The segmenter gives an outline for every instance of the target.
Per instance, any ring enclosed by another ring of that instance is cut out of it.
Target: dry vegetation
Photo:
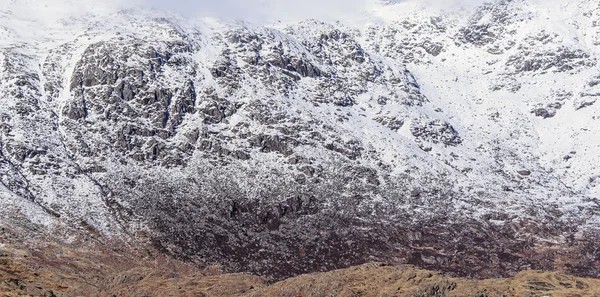
[[[252,297],[267,296],[293,297],[300,296],[338,296],[342,297],[359,296],[369,297],[398,296],[420,296],[424,297],[435,296],[471,296],[475,297],[496,296],[600,296],[600,280],[590,279],[581,279],[557,273],[530,271],[522,272],[512,279],[472,280],[446,277],[442,275],[410,266],[388,266],[373,263],[331,272],[305,275],[280,282],[247,295]]]
[[[161,257],[140,257],[136,255],[115,254],[104,250],[86,251],[70,249],[55,245],[49,245],[41,251],[32,252],[21,249],[3,248],[0,254],[0,296],[185,296],[258,297],[339,296],[343,297],[372,296],[475,296],[479,297],[490,296],[600,296],[600,280],[577,278],[554,272],[525,271],[510,279],[472,280],[446,277],[440,274],[407,266],[390,266],[374,263],[336,271],[304,275],[272,284],[259,277],[242,274],[220,274],[218,269],[196,270],[182,263]]]

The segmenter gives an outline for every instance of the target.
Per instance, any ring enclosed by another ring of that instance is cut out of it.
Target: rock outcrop
[[[325,271],[375,261],[416,265],[457,276],[480,277],[511,276],[524,269],[561,269],[575,275],[597,277],[600,261],[597,256],[599,191],[595,161],[599,161],[597,131],[597,49],[587,46],[599,10],[591,1],[581,0],[564,14],[581,25],[577,29],[563,19],[553,31],[537,4],[522,0],[493,2],[479,7],[464,21],[455,14],[416,9],[408,4],[381,5],[398,15],[392,20],[365,28],[310,20],[291,25],[253,26],[245,24],[189,22],[173,16],[127,11],[97,19],[90,15],[55,25],[32,37],[14,27],[15,36],[3,41],[0,50],[0,211],[3,224],[28,230],[25,237],[48,231],[64,240],[83,236],[94,241],[117,240],[149,248],[198,266],[222,265],[227,272],[250,272],[279,279],[309,272]],[[0,24],[11,29],[10,11]]]

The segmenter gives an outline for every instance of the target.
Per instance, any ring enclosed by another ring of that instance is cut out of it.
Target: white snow
[[[52,50],[64,44],[73,46],[61,59],[63,88],[56,103],[48,103],[49,108],[60,110],[71,96],[68,86],[75,64],[89,45],[120,36],[149,41],[178,39],[172,33],[173,26],[189,36],[196,34],[199,49],[192,57],[198,65],[198,89],[211,87],[216,84],[209,70],[227,45],[220,44],[214,36],[239,28],[273,36],[273,42],[283,42],[287,50],[299,56],[308,55],[300,41],[315,39],[325,29],[341,28],[355,33],[355,37],[373,60],[390,75],[403,76],[404,66],[414,75],[428,101],[421,106],[408,107],[395,103],[377,107],[376,99],[394,92],[393,86],[371,85],[371,93],[359,95],[355,106],[344,108],[324,104],[316,106],[301,97],[315,95],[317,81],[309,78],[302,79],[298,92],[286,97],[272,97],[275,101],[286,102],[288,110],[295,112],[303,119],[318,118],[335,129],[343,142],[359,138],[375,152],[368,165],[381,161],[391,166],[396,176],[411,170],[417,174],[439,173],[450,174],[456,189],[474,195],[481,191],[500,190],[505,183],[498,178],[504,175],[512,187],[522,189],[502,200],[488,201],[506,211],[519,214],[523,205],[543,205],[550,202],[558,204],[565,213],[576,213],[575,205],[584,205],[584,197],[600,197],[600,102],[576,111],[575,106],[582,100],[595,101],[594,97],[579,97],[589,89],[586,82],[600,74],[596,67],[576,66],[573,70],[558,72],[553,68],[544,71],[518,72],[509,63],[511,58],[521,56],[526,59],[538,53],[554,53],[562,47],[587,53],[591,62],[600,58],[600,27],[596,24],[600,11],[595,1],[514,1],[508,8],[509,22],[493,43],[482,46],[458,43],[457,38],[461,28],[469,23],[494,26],[494,15],[485,12],[475,21],[468,18],[475,8],[463,9],[458,6],[437,6],[415,1],[372,4],[364,15],[333,25],[310,21],[288,27],[286,23],[276,23],[265,27],[244,23],[223,22],[212,19],[188,20],[171,14],[148,10],[116,10],[114,3],[90,5],[80,1],[43,2],[31,0],[12,0],[0,10],[0,61],[6,59],[6,50],[16,50],[34,58],[27,68],[39,74],[39,66],[32,62],[44,61]],[[107,233],[111,232],[109,215],[94,184],[78,179],[71,190],[72,200],[63,202],[50,191],[43,197],[45,203],[59,205],[63,211],[91,218],[94,226]],[[450,123],[465,141],[458,148],[432,144],[432,152],[426,152],[419,148],[409,128],[412,124],[427,119],[440,119]],[[236,95],[236,100],[244,103],[273,96],[259,82],[248,79]],[[410,44],[424,41],[441,43],[444,47],[438,56],[427,54],[419,45],[408,51],[418,57],[404,65],[405,54],[397,51]],[[403,127],[397,133],[372,120],[383,112],[406,116]],[[28,203],[20,201],[2,187],[0,193],[10,205],[17,205],[30,218],[44,217]],[[557,102],[563,104],[554,117],[543,119],[531,113],[534,108]],[[273,155],[253,154],[257,166],[284,168]],[[454,208],[476,215],[484,213],[486,209],[474,209],[468,201],[455,201]],[[40,188],[62,187],[61,182],[50,178],[31,179]],[[203,127],[197,115],[186,119],[180,129],[192,129]],[[11,141],[24,142],[36,138],[17,128]],[[320,153],[300,146],[296,153],[320,159]],[[355,79],[359,69],[345,69],[349,72],[338,74],[350,81]],[[250,126],[253,132],[269,132],[263,125]],[[431,21],[438,18],[445,29],[435,29]],[[235,114],[230,120],[231,125],[246,119]],[[598,228],[599,218],[590,217],[589,224]],[[332,65],[318,64],[321,70],[333,69]],[[177,73],[164,73],[166,77],[177,80]],[[215,88],[219,96],[226,96],[225,89]],[[557,92],[571,93],[564,98],[556,98]],[[530,170],[531,176],[522,176],[517,171]],[[535,39],[542,34],[550,35],[548,40]],[[52,225],[52,221],[40,219],[39,224]],[[415,25],[417,29],[407,29],[407,23]],[[236,64],[241,67],[246,63],[239,59]],[[346,121],[337,121],[340,116],[348,117]],[[60,158],[69,159],[65,150]],[[0,88],[8,83],[0,79]],[[156,21],[161,16],[168,22]],[[492,90],[501,84],[505,88]],[[489,53],[498,48],[500,53]]]

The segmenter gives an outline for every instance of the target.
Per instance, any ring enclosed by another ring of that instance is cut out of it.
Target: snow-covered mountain
[[[13,1],[0,10],[0,223],[26,231],[25,238],[49,232],[61,240],[71,241],[83,233],[96,240],[111,239],[152,246],[169,255],[204,265],[219,263],[231,271],[247,271],[279,277],[347,266],[374,260],[416,264],[461,275],[480,276],[508,275],[525,268],[562,268],[578,275],[597,276],[600,179],[600,115],[596,101],[600,96],[600,73],[597,68],[600,38],[600,5],[590,0],[542,2],[531,0],[501,0],[469,10],[441,9],[415,2],[379,3],[358,23],[327,23],[311,20],[293,24],[252,25],[203,19],[195,21],[156,11],[88,9],[46,21],[23,13],[24,5],[39,5],[39,1]]]

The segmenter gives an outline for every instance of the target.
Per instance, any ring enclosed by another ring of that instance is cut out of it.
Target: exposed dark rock
[[[269,153],[270,152],[277,152],[286,156],[293,154],[293,150],[289,146],[293,147],[297,145],[297,143],[295,140],[287,138],[277,135],[258,135],[253,138],[249,140],[249,144],[253,147],[258,147],[261,152]]]
[[[561,47],[555,50],[547,52],[533,52],[530,50],[524,50],[524,52],[518,55],[511,56],[506,63],[507,66],[512,66],[518,72],[527,72],[546,71],[552,69],[556,72],[562,72],[574,70],[581,67],[592,67],[596,65],[595,59],[591,58],[589,54],[579,49],[572,49],[564,47]]]
[[[550,109],[543,108],[540,108],[532,110],[532,113],[537,116],[540,117],[545,118],[543,119],[554,117],[556,114],[556,110],[554,109],[548,110]]]
[[[517,172],[519,173],[519,174],[523,176],[527,176],[531,175],[531,171],[527,170],[522,170]]]
[[[439,120],[434,120],[429,122],[415,122],[411,125],[410,129],[412,134],[418,139],[434,143],[441,143],[445,145],[452,146],[456,146],[461,144],[462,140],[457,131],[449,124],[443,121]]]
[[[600,180],[590,174],[588,189],[577,191],[543,167],[533,146],[532,125],[541,123],[527,113],[509,113],[503,100],[487,105],[486,98],[453,97],[455,93],[431,87],[468,84],[471,77],[444,77],[424,84],[408,70],[417,64],[422,76],[450,63],[458,48],[480,52],[488,79],[460,95],[503,95],[512,96],[530,88],[536,75],[569,75],[596,65],[594,55],[581,49],[559,46],[556,35],[542,32],[517,41],[512,27],[530,14],[514,14],[518,0],[484,4],[462,29],[443,17],[409,18],[361,32],[342,25],[308,21],[283,28],[224,24],[218,30],[181,28],[168,18],[139,21],[123,12],[117,26],[132,25],[112,39],[92,35],[93,29],[51,51],[40,66],[37,45],[0,49],[0,175],[2,202],[0,216],[43,234],[38,223],[80,230],[86,240],[105,241],[104,235],[121,236],[132,246],[148,242],[162,252],[202,267],[219,264],[228,271],[257,273],[277,279],[302,273],[329,270],[377,260],[395,263],[409,263],[465,277],[507,277],[523,269],[561,269],[580,275],[596,276],[600,264],[594,250],[599,235],[588,229],[598,209],[587,193]],[[578,109],[595,103],[597,82],[594,76],[580,89],[551,92],[522,104],[536,116],[550,118],[577,93],[572,104]],[[440,295],[454,287],[452,282],[426,287],[430,295]],[[39,207],[50,216],[34,219]],[[547,284],[532,281],[531,286],[543,290]],[[514,163],[527,169],[514,173]]]

